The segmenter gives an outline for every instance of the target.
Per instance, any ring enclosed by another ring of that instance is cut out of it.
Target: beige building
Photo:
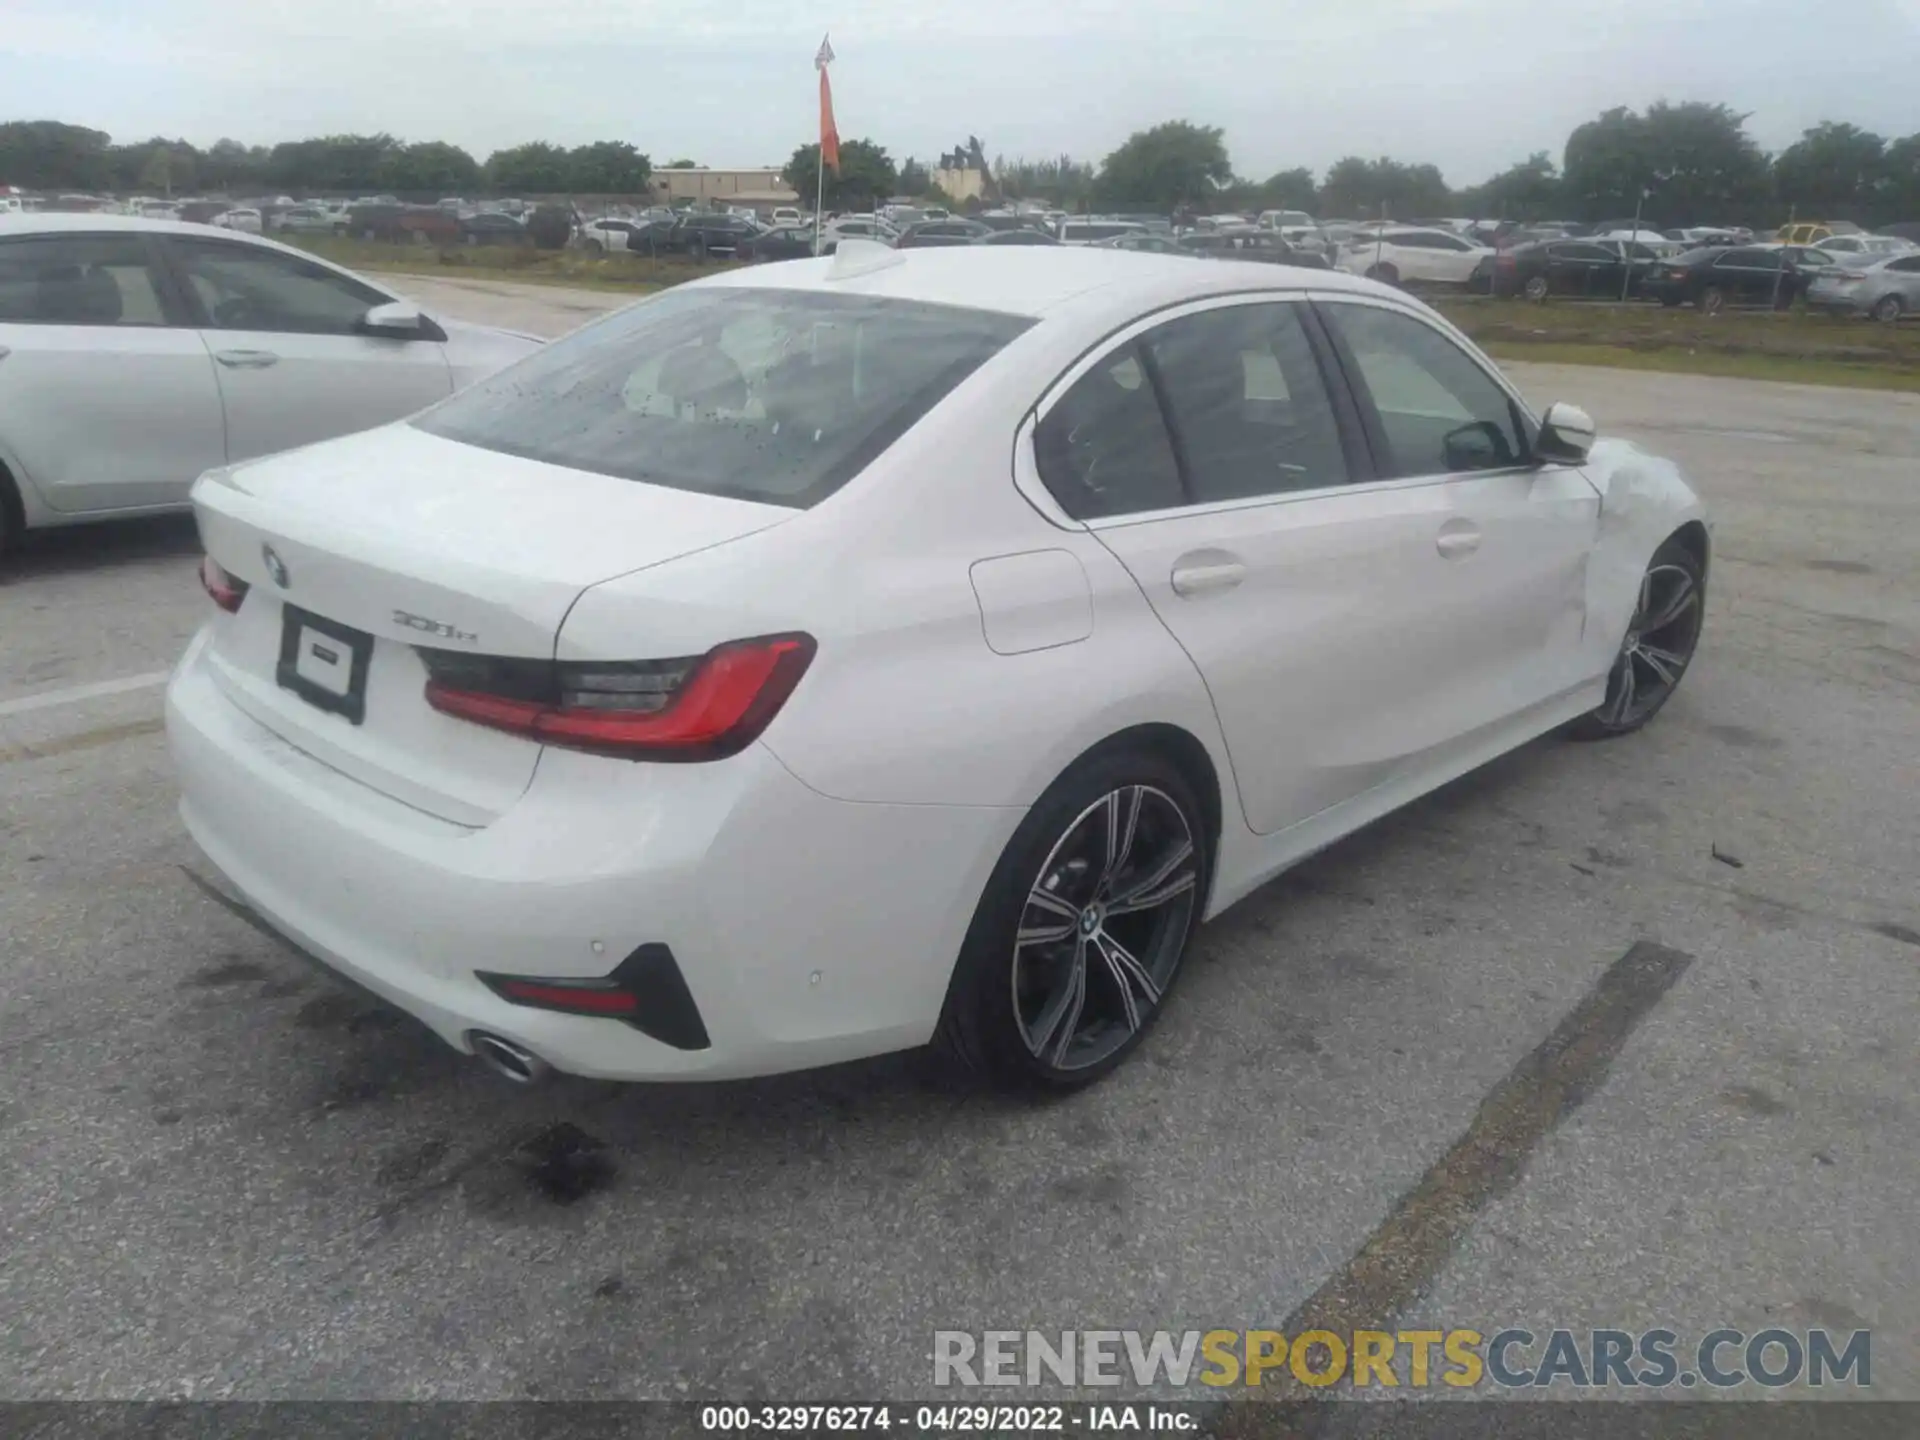
[[[654,169],[650,182],[656,203],[670,205],[691,203],[702,207],[716,205],[744,206],[763,211],[779,206],[796,206],[801,198],[783,179],[779,168],[716,169],[704,168]]]

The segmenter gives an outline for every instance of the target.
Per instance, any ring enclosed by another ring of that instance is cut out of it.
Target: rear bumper
[[[523,798],[484,828],[459,826],[399,803],[299,751],[232,704],[212,677],[196,637],[168,686],[167,729],[180,781],[185,828],[240,899],[304,952],[417,1017],[455,1048],[468,1052],[474,1030],[512,1039],[565,1073],[624,1080],[710,1079],[777,1073],[913,1047],[931,1038],[957,953],[988,874],[1022,812],[998,807],[893,806],[832,801],[803,786],[762,746],[715,764],[642,765],[547,749]],[[605,976],[646,943],[671,949],[711,1041],[705,1049],[676,1049],[616,1019],[565,1014],[507,1002],[479,981],[475,972],[561,978]]]

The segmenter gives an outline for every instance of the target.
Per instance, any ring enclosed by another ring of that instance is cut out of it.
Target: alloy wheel
[[[1201,855],[1185,813],[1166,792],[1149,785],[1128,785],[1112,790],[1079,813],[1054,844],[1027,894],[1016,936],[1011,974],[1014,1014],[1022,1041],[1033,1058],[1056,1072],[1080,1071],[1096,1065],[1122,1047],[1146,1024],[1175,978],[1198,899]]]
[[[1596,718],[1611,728],[1627,728],[1639,723],[1660,707],[1678,684],[1697,645],[1702,616],[1700,586],[1694,574],[1682,565],[1656,562],[1643,577],[1634,614],[1608,682],[1607,697]]]

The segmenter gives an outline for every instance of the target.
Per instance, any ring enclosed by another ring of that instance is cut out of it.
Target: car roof
[[[186,221],[94,212],[43,212],[0,216],[0,229],[6,234],[84,232],[94,233],[125,231],[232,239],[236,233]],[[244,236],[247,243],[274,244],[251,236]],[[236,207],[232,209],[254,209],[258,207]]]
[[[354,279],[361,284],[393,298],[392,288],[307,251],[252,233],[191,222],[85,212],[30,212],[21,214],[0,213],[0,238],[39,234],[132,232],[180,236],[254,247],[292,256]]]
[[[899,250],[883,263],[836,278],[840,261],[831,258],[795,260],[723,273],[692,282],[702,287],[781,288],[910,300],[1041,318],[1072,302],[1110,308],[1124,316],[1191,298],[1247,291],[1348,291],[1358,294],[1397,294],[1376,283],[1335,271],[1299,270],[1256,262],[1197,262],[1189,257],[1119,249],[1001,245]]]

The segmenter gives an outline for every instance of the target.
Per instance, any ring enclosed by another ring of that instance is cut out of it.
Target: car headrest
[[[703,344],[682,345],[670,353],[662,364],[657,385],[658,393],[678,405],[689,405],[705,411],[742,410],[747,405],[748,389],[744,375],[736,363],[716,346]]]
[[[852,403],[850,367],[816,364],[811,355],[802,352],[785,358],[767,369],[762,382],[762,395],[767,415],[784,430],[791,428],[801,439],[813,440],[846,418]]]

